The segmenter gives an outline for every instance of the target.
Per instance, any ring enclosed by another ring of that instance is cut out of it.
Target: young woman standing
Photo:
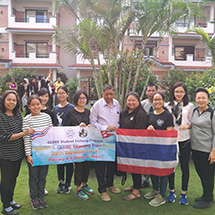
[[[164,107],[165,98],[163,93],[159,92],[153,95],[153,105],[155,109],[154,111],[149,113],[148,120],[148,130],[173,130],[173,118],[170,112],[165,108]],[[151,192],[145,194],[144,197],[147,199],[152,199],[149,203],[151,206],[156,207],[166,203],[165,202],[165,196],[168,178],[168,176],[161,176],[151,175],[152,186],[153,188]]]
[[[53,111],[54,121],[54,126],[63,126],[66,115],[74,106],[68,102],[68,91],[66,87],[64,86],[62,86],[58,88],[57,93],[57,99],[58,99],[60,103],[54,107]],[[73,173],[73,163],[68,163],[66,164],[61,164],[57,165],[57,169],[58,177],[59,184],[57,189],[56,192],[60,194],[66,194],[70,193],[71,189],[71,181]],[[66,167],[66,184],[64,181],[64,170]]]
[[[177,82],[173,87],[171,92],[170,101],[167,106],[168,110],[172,113],[174,121],[174,129],[179,131],[178,132],[178,142],[180,157],[180,163],[182,174],[182,181],[181,196],[179,202],[180,204],[184,205],[188,205],[187,195],[186,194],[188,189],[189,173],[189,169],[190,149],[191,151],[190,144],[190,136],[191,120],[193,112],[193,104],[189,102],[188,94],[187,91],[187,87],[181,82]],[[175,182],[174,184],[175,177],[175,173],[172,174],[168,176],[170,193],[167,199],[171,203],[175,202],[176,195],[175,192]]]
[[[89,118],[90,114],[90,110],[83,107],[88,103],[88,96],[85,91],[78,90],[74,95],[73,100],[75,107],[76,108],[71,109],[67,114],[64,123],[65,126],[78,126],[83,127],[90,126],[90,120]],[[87,184],[90,168],[90,162],[86,161],[84,162],[76,162],[75,165],[75,169],[74,182],[76,186],[76,191],[75,196],[82,200],[87,200],[89,199],[88,195],[92,195],[94,192]]]

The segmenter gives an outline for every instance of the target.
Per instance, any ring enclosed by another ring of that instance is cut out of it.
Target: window
[[[154,54],[154,51],[157,45],[157,42],[155,41],[148,41],[145,48],[144,55],[147,56],[154,56],[155,52]],[[141,49],[142,47],[142,43],[141,39],[140,41],[136,40],[138,41],[135,41],[135,49]]]
[[[25,21],[28,22],[29,22],[29,16],[35,16],[36,18],[36,22],[39,23],[48,23],[48,14],[47,10],[26,10],[25,13]]]
[[[175,56],[175,60],[186,60],[186,55],[189,54],[193,54],[193,57],[195,52],[195,47],[193,46],[175,46],[174,51],[175,55],[173,56]]]
[[[47,42],[27,42],[26,45],[26,57],[29,57],[29,53],[32,51],[35,51],[36,55],[36,58],[47,58],[49,57],[48,50],[48,46]]]

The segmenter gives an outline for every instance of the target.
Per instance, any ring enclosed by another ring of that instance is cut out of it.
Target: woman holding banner
[[[59,86],[57,90],[57,98],[60,103],[54,107],[53,111],[54,121],[54,126],[63,126],[66,115],[74,106],[68,102],[68,89],[65,87],[67,86]],[[73,173],[73,163],[68,163],[66,164],[58,164],[57,167],[57,171],[59,184],[57,189],[56,192],[60,194],[69,194],[71,190],[71,181]],[[66,168],[66,180],[64,183],[64,171]]]
[[[192,126],[191,131],[191,143],[192,155],[196,171],[200,178],[203,189],[203,193],[201,197],[196,198],[193,207],[197,209],[202,209],[209,208],[214,201],[213,194],[214,187],[215,155],[215,123],[214,110],[208,106],[209,98],[209,94],[206,88],[198,88],[195,92],[195,101],[198,107],[194,109],[192,118],[191,123]]]
[[[15,215],[19,213],[13,209],[17,209],[21,208],[21,205],[16,203],[13,199],[13,196],[16,183],[16,180],[18,176],[22,159],[24,156],[24,151],[23,136],[34,133],[34,130],[29,128],[22,132],[22,118],[20,110],[19,112],[20,106],[19,101],[17,93],[13,90],[9,90],[4,92],[1,98],[0,115],[0,152],[1,174],[1,200],[3,204],[2,214]]]
[[[187,92],[187,88],[182,82],[178,82],[173,86],[170,97],[170,101],[167,106],[168,110],[172,113],[174,121],[174,129],[179,131],[178,132],[178,142],[180,158],[180,163],[182,174],[182,183],[181,196],[179,202],[180,204],[184,205],[188,205],[187,195],[186,195],[188,187],[189,176],[189,172],[190,146],[190,136],[191,120],[193,112],[193,104],[189,102],[188,94]],[[174,182],[175,180],[175,173],[172,173],[172,174],[168,176],[170,193],[167,199],[171,203],[175,202],[175,198],[176,198]]]
[[[164,107],[165,97],[163,93],[159,92],[153,95],[153,105],[155,109],[154,111],[149,113],[148,120],[148,130],[173,130],[173,118],[169,111]],[[152,199],[149,203],[151,206],[156,207],[166,203],[165,202],[165,196],[168,178],[168,176],[161,176],[151,175],[152,187],[154,188],[150,192],[145,194],[144,197],[147,199]]]
[[[139,95],[135,92],[130,92],[126,97],[126,108],[120,114],[120,120],[119,125],[120,123],[120,128],[125,129],[146,129],[147,127],[147,115],[142,106],[140,103]],[[133,185],[131,190],[132,192],[128,195],[123,198],[128,201],[140,198],[140,194],[139,190],[141,187],[141,174],[138,174],[132,173]]]
[[[89,99],[88,96],[86,92],[81,90],[78,90],[74,95],[73,100],[75,107],[68,112],[65,119],[64,124],[66,126],[78,126],[82,127],[91,126],[89,125],[90,121],[89,118],[90,114],[90,110],[83,107],[88,103]],[[86,161],[84,162],[76,162],[75,165],[75,169],[74,182],[76,186],[76,191],[75,196],[79,198],[81,200],[87,200],[89,199],[88,195],[90,195],[94,194],[94,192],[87,184],[90,168],[90,162]]]

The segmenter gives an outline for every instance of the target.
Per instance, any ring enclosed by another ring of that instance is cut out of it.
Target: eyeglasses
[[[57,93],[57,95],[66,95],[66,93]]]
[[[79,100],[86,100],[88,98],[84,97],[79,97]]]

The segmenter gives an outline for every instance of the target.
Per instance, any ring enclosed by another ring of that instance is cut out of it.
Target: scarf
[[[172,108],[172,112],[176,119],[176,124],[180,126],[182,121],[182,115],[183,101],[178,103],[177,103],[175,100]]]

